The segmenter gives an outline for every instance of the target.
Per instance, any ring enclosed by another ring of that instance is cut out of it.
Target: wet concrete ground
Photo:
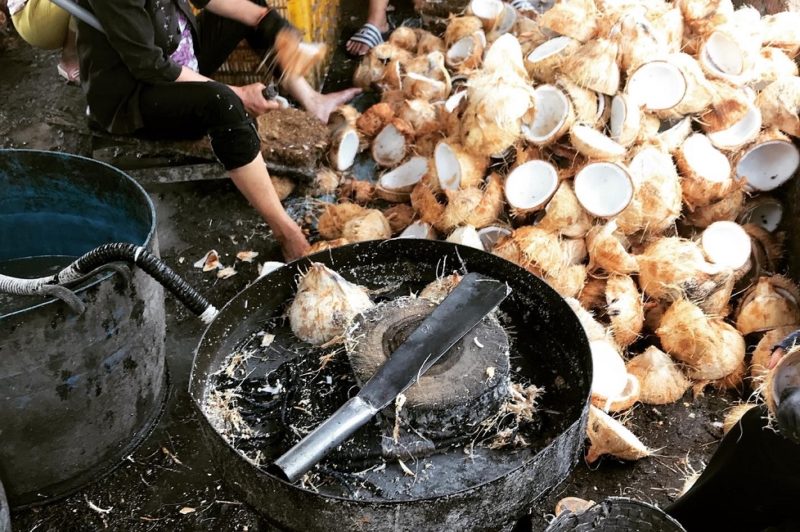
[[[202,445],[186,391],[193,352],[204,327],[168,296],[167,301],[167,353],[172,382],[164,416],[149,439],[114,472],[88,488],[60,502],[12,515],[15,531],[76,531],[105,529],[139,531],[178,530],[271,530],[271,526],[249,507],[238,501],[221,483]],[[730,398],[705,397],[695,400],[688,394],[682,402],[665,407],[639,406],[631,416],[630,426],[650,448],[660,449],[656,457],[628,466],[604,459],[596,470],[580,463],[572,476],[533,510],[533,530],[542,530],[557,498],[572,494],[598,500],[611,495],[624,495],[664,505],[676,494],[689,467],[697,468],[709,458],[721,434],[718,424]],[[256,278],[257,264],[237,263],[237,275],[224,281],[190,266],[212,248],[221,253],[223,263],[232,262],[237,251],[246,249],[258,251],[258,261],[279,260],[280,254],[265,225],[227,180],[147,187],[157,207],[161,256],[219,307]],[[10,40],[10,47],[0,53],[0,147],[11,147],[79,151],[84,140],[68,126],[82,120],[83,99],[79,89],[64,86],[55,73],[56,54],[33,50],[17,40]],[[344,86],[352,61],[340,61],[344,54],[338,51],[336,80],[329,84],[331,90]],[[345,14],[342,42],[357,26],[357,10]],[[92,505],[109,511],[92,510]]]

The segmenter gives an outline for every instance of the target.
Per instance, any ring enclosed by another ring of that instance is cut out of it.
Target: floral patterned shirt
[[[192,33],[190,24],[182,12],[178,9],[178,22],[180,34],[180,41],[176,50],[171,54],[170,59],[177,64],[198,72],[198,61],[195,53]]]

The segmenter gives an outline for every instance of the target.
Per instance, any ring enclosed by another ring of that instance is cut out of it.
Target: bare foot
[[[327,123],[330,115],[335,109],[351,100],[363,91],[359,88],[351,88],[341,91],[332,93],[324,94],[317,93],[313,100],[305,109],[324,123]]]

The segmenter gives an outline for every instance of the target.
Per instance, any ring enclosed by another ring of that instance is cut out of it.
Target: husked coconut
[[[659,239],[648,245],[642,254],[637,257],[639,266],[639,283],[645,294],[657,299],[677,300],[684,296],[699,300],[714,292],[719,287],[720,268],[707,262],[700,247],[692,241],[676,237],[667,237]]]
[[[742,224],[754,224],[771,233],[777,230],[783,217],[784,208],[780,200],[771,196],[762,194],[747,201],[738,216],[736,217],[736,221]]]
[[[785,133],[795,136],[800,135],[800,116],[798,116],[798,106],[800,106],[800,77],[794,76],[784,76],[777,79],[766,87],[758,96],[757,101],[758,106],[761,111],[765,125],[777,128]]]
[[[754,90],[760,91],[774,81],[785,76],[798,76],[798,67],[794,60],[789,57],[784,51],[778,48],[769,47],[765,47],[760,50],[759,56],[756,59],[754,76],[755,80],[751,85]]]
[[[289,309],[289,318],[292,331],[300,340],[316,345],[323,344],[343,335],[353,318],[358,314],[374,306],[365,289],[344,279],[341,275],[320,263],[313,263],[306,274],[299,280],[296,295]]]
[[[559,0],[539,17],[539,24],[553,32],[570,37],[581,42],[586,42],[594,36],[596,30],[597,12],[594,2],[590,0]]]
[[[627,170],[620,164],[608,162],[595,162],[585,165],[574,177],[574,192],[584,209],[594,216],[608,218],[615,216],[624,210],[631,202],[633,195],[633,182]]]
[[[708,261],[723,267],[737,270],[745,266],[750,259],[751,251],[751,241],[749,236],[739,224],[729,221],[719,221],[708,226],[702,234],[700,240],[700,245]]]
[[[800,314],[798,289],[791,280],[778,275],[761,277],[756,285],[752,287],[744,294],[737,312],[736,321],[736,328],[745,335],[755,332],[760,332],[800,323]]]
[[[605,304],[605,291],[607,279],[604,277],[589,277],[583,289],[578,298],[581,305],[590,310],[600,308],[604,308]]]
[[[634,193],[630,203],[616,218],[619,229],[627,235],[642,231],[647,234],[660,234],[672,227],[680,215],[682,207],[682,191],[679,177],[671,157],[661,150],[653,147],[644,147],[629,161],[628,166],[634,186]]]
[[[654,346],[650,346],[641,354],[636,356],[629,360],[626,366],[627,371],[638,378],[640,385],[640,395],[639,399],[643,404],[660,405],[674,403],[681,399],[691,383],[670,356]]]
[[[565,255],[563,247],[561,253],[564,265],[554,273],[545,273],[541,276],[547,283],[563,297],[576,297],[581,291],[586,282],[587,274],[587,268],[582,264],[568,264],[569,260]]]
[[[702,45],[698,55],[700,64],[704,71],[709,77],[726,80],[737,85],[741,85],[748,81],[752,74],[752,58],[748,57],[746,45],[742,38],[725,31],[718,30],[711,33]]]
[[[743,337],[732,325],[717,319],[713,324],[720,336],[721,344],[716,347],[719,352],[706,353],[704,357],[692,364],[688,374],[690,378],[697,380],[721,380],[732,375],[743,367],[746,351],[746,345]],[[739,384],[732,386],[727,387],[735,387]]]
[[[750,375],[753,382],[754,389],[758,389],[769,371],[769,363],[775,346],[787,336],[800,328],[800,324],[793,324],[791,325],[778,327],[766,332],[761,338],[753,352],[750,370]]]
[[[519,165],[510,172],[505,181],[504,188],[505,198],[512,211],[512,216],[519,216],[542,209],[553,196],[559,186],[558,172],[552,164],[542,160],[532,160]]]
[[[752,144],[746,147],[737,155],[735,163],[735,171],[738,179],[744,179],[750,189],[760,191],[767,191],[775,189],[794,175],[800,165],[800,153],[795,145],[789,139],[774,128],[766,129]]]
[[[401,203],[385,209],[382,211],[390,226],[393,235],[403,232],[413,221],[416,213],[409,204]]]
[[[606,340],[594,340],[590,344],[593,366],[593,372],[591,389],[593,398],[597,397],[603,400],[611,399],[621,396],[627,384],[627,374],[624,361],[617,349],[612,343]]]
[[[602,38],[598,38],[589,41],[579,47],[566,61],[563,68],[564,75],[579,85],[590,89],[602,94],[613,96],[618,92],[620,83],[620,73],[616,58],[617,58],[618,46],[610,40]]]
[[[465,38],[473,35],[479,32],[484,32],[483,23],[477,16],[470,15],[451,18],[448,22],[447,27],[444,33],[444,41],[446,48],[450,48],[456,43]]]
[[[351,242],[357,242],[373,240],[381,240],[390,238],[392,233],[390,225],[381,211],[374,209],[368,209],[362,214],[348,220],[344,225],[342,229],[342,237]]]
[[[630,374],[626,374],[626,385],[620,395],[614,398],[605,398],[598,395],[592,395],[592,404],[596,407],[604,411],[613,413],[625,411],[633,407],[639,400],[641,391],[641,387],[638,378]]]
[[[791,11],[783,11],[777,13],[764,16],[761,21],[761,26],[763,43],[768,46],[779,48],[785,52],[789,57],[793,58],[797,56],[800,49],[800,17],[797,12]]]
[[[409,200],[411,192],[416,185],[428,171],[428,162],[426,158],[416,156],[410,158],[404,163],[392,170],[382,175],[379,179],[376,188],[376,194],[383,199],[393,202],[403,202]]]
[[[446,47],[443,39],[427,31],[419,29],[416,29],[417,37],[417,54],[426,55],[435,52],[444,53]]]
[[[468,6],[468,10],[470,14],[476,17],[481,21],[482,27],[487,32],[493,28],[497,20],[503,12],[503,3],[499,0],[471,0]]]
[[[605,327],[596,320],[592,314],[587,310],[574,298],[564,298],[578,318],[581,324],[589,342],[600,341],[606,341],[611,338]]]
[[[676,163],[680,173],[683,178],[682,185],[684,201],[691,207],[707,205],[723,197],[730,192],[735,183],[731,178],[731,167],[728,158],[713,146],[707,136],[700,134],[692,134],[675,153]]]
[[[512,234],[512,239],[516,241],[522,253],[524,263],[534,265],[550,276],[557,277],[560,271],[565,267],[563,253],[559,243],[558,236],[534,226],[524,226],[515,230]]]
[[[724,221],[731,221],[737,219],[744,206],[746,196],[742,187],[734,187],[734,189],[725,196],[717,201],[704,206],[697,207],[691,212],[685,213],[686,220],[693,226],[701,229],[707,227],[715,222]]]
[[[624,147],[599,131],[593,128],[580,124],[575,124],[570,129],[570,139],[573,147],[580,153],[590,159],[603,161],[619,159],[625,155],[626,151]]]
[[[613,96],[610,109],[609,130],[611,139],[623,146],[629,146],[635,142],[638,136],[641,126],[642,117],[638,104],[628,96],[621,93]]]
[[[467,153],[460,144],[450,141],[440,141],[434,151],[434,167],[438,180],[438,184],[441,189],[451,191],[473,187],[479,185],[483,180],[488,163],[488,159]]]
[[[638,339],[643,327],[644,319],[643,299],[637,288],[635,283],[629,275],[611,275],[607,282],[606,293],[607,313],[610,319],[610,329],[617,345],[624,348],[632,344]]]
[[[455,273],[437,279],[431,282],[424,287],[419,294],[418,297],[430,300],[437,304],[441,303],[457,286],[461,281],[462,277],[459,273]]]
[[[590,464],[596,462],[600,456],[609,455],[617,459],[631,461],[647,457],[653,453],[639,439],[619,422],[601,410],[590,404],[589,409],[589,419],[587,427],[587,435],[590,441],[590,445],[587,451],[586,460]]]
[[[640,65],[630,74],[626,85],[625,92],[633,101],[637,102],[648,111],[665,111],[675,108],[683,99],[687,92],[687,81],[680,68],[667,60],[653,60]]]
[[[581,238],[585,236],[592,226],[592,219],[581,206],[569,182],[563,180],[545,207],[545,213],[539,222],[537,226],[548,231],[555,232],[570,238]],[[506,184],[508,188],[508,179]]]
[[[418,37],[414,29],[406,26],[398,26],[392,33],[389,38],[389,43],[406,50],[412,53],[416,52]]]
[[[331,204],[326,206],[325,210],[318,220],[318,231],[321,237],[327,240],[332,240],[342,237],[342,232],[345,225],[351,219],[362,215],[366,213],[367,209],[357,204],[351,203],[343,203],[339,204]]]
[[[758,135],[761,129],[762,123],[762,114],[759,108],[753,103],[749,101],[746,104],[747,111],[741,118],[726,129],[708,133],[709,139],[714,146],[721,150],[725,150],[730,151],[738,149],[755,139]]]
[[[530,76],[534,79],[546,83],[554,83],[559,74],[563,71],[562,67],[565,61],[574,54],[580,45],[578,41],[569,37],[562,36],[551,39],[541,44],[528,54],[525,59],[525,63]]]
[[[355,129],[348,126],[339,128],[333,135],[329,155],[329,159],[336,170],[341,171],[346,170],[352,166],[359,149],[360,139]]]
[[[356,121],[356,127],[361,134],[368,138],[372,138],[378,134],[386,125],[394,119],[395,114],[392,108],[388,103],[380,102],[368,108],[365,112],[360,115]]]
[[[532,122],[522,122],[522,135],[531,143],[542,146],[550,144],[561,138],[570,128],[574,120],[574,114],[569,98],[559,89],[552,85],[541,85],[535,89],[535,111]]]
[[[590,269],[601,268],[607,272],[614,274],[625,274],[637,272],[639,268],[637,258],[629,253],[627,249],[629,245],[626,238],[617,232],[617,224],[613,220],[603,225],[595,226],[586,236],[587,249],[590,261],[589,265]]]
[[[436,240],[436,233],[431,225],[431,224],[419,220],[414,222],[413,222],[400,234],[398,238],[410,238]]]
[[[480,32],[476,32],[460,39],[454,43],[448,49],[445,55],[446,65],[457,72],[469,72],[479,67],[482,60],[486,37]]]
[[[413,131],[408,123],[403,120],[395,118],[391,123],[386,125],[374,139],[372,145],[372,157],[378,165],[386,167],[395,167],[404,159],[408,151],[410,141],[413,139]]]

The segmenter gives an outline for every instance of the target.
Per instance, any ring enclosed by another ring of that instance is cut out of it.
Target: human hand
[[[310,246],[301,228],[292,220],[288,218],[272,228],[276,238],[281,246],[285,260],[288,262],[304,256],[308,253]]]
[[[768,369],[773,369],[784,355],[791,349],[797,345],[800,345],[800,329],[788,335],[780,342],[774,346],[772,354],[768,365]]]
[[[280,105],[277,101],[265,99],[264,95],[265,85],[261,83],[255,83],[239,87],[235,86],[230,87],[242,101],[247,112],[255,118],[271,110],[280,108]]]
[[[800,387],[787,387],[782,393],[776,415],[779,431],[786,438],[796,443],[800,443]]]

